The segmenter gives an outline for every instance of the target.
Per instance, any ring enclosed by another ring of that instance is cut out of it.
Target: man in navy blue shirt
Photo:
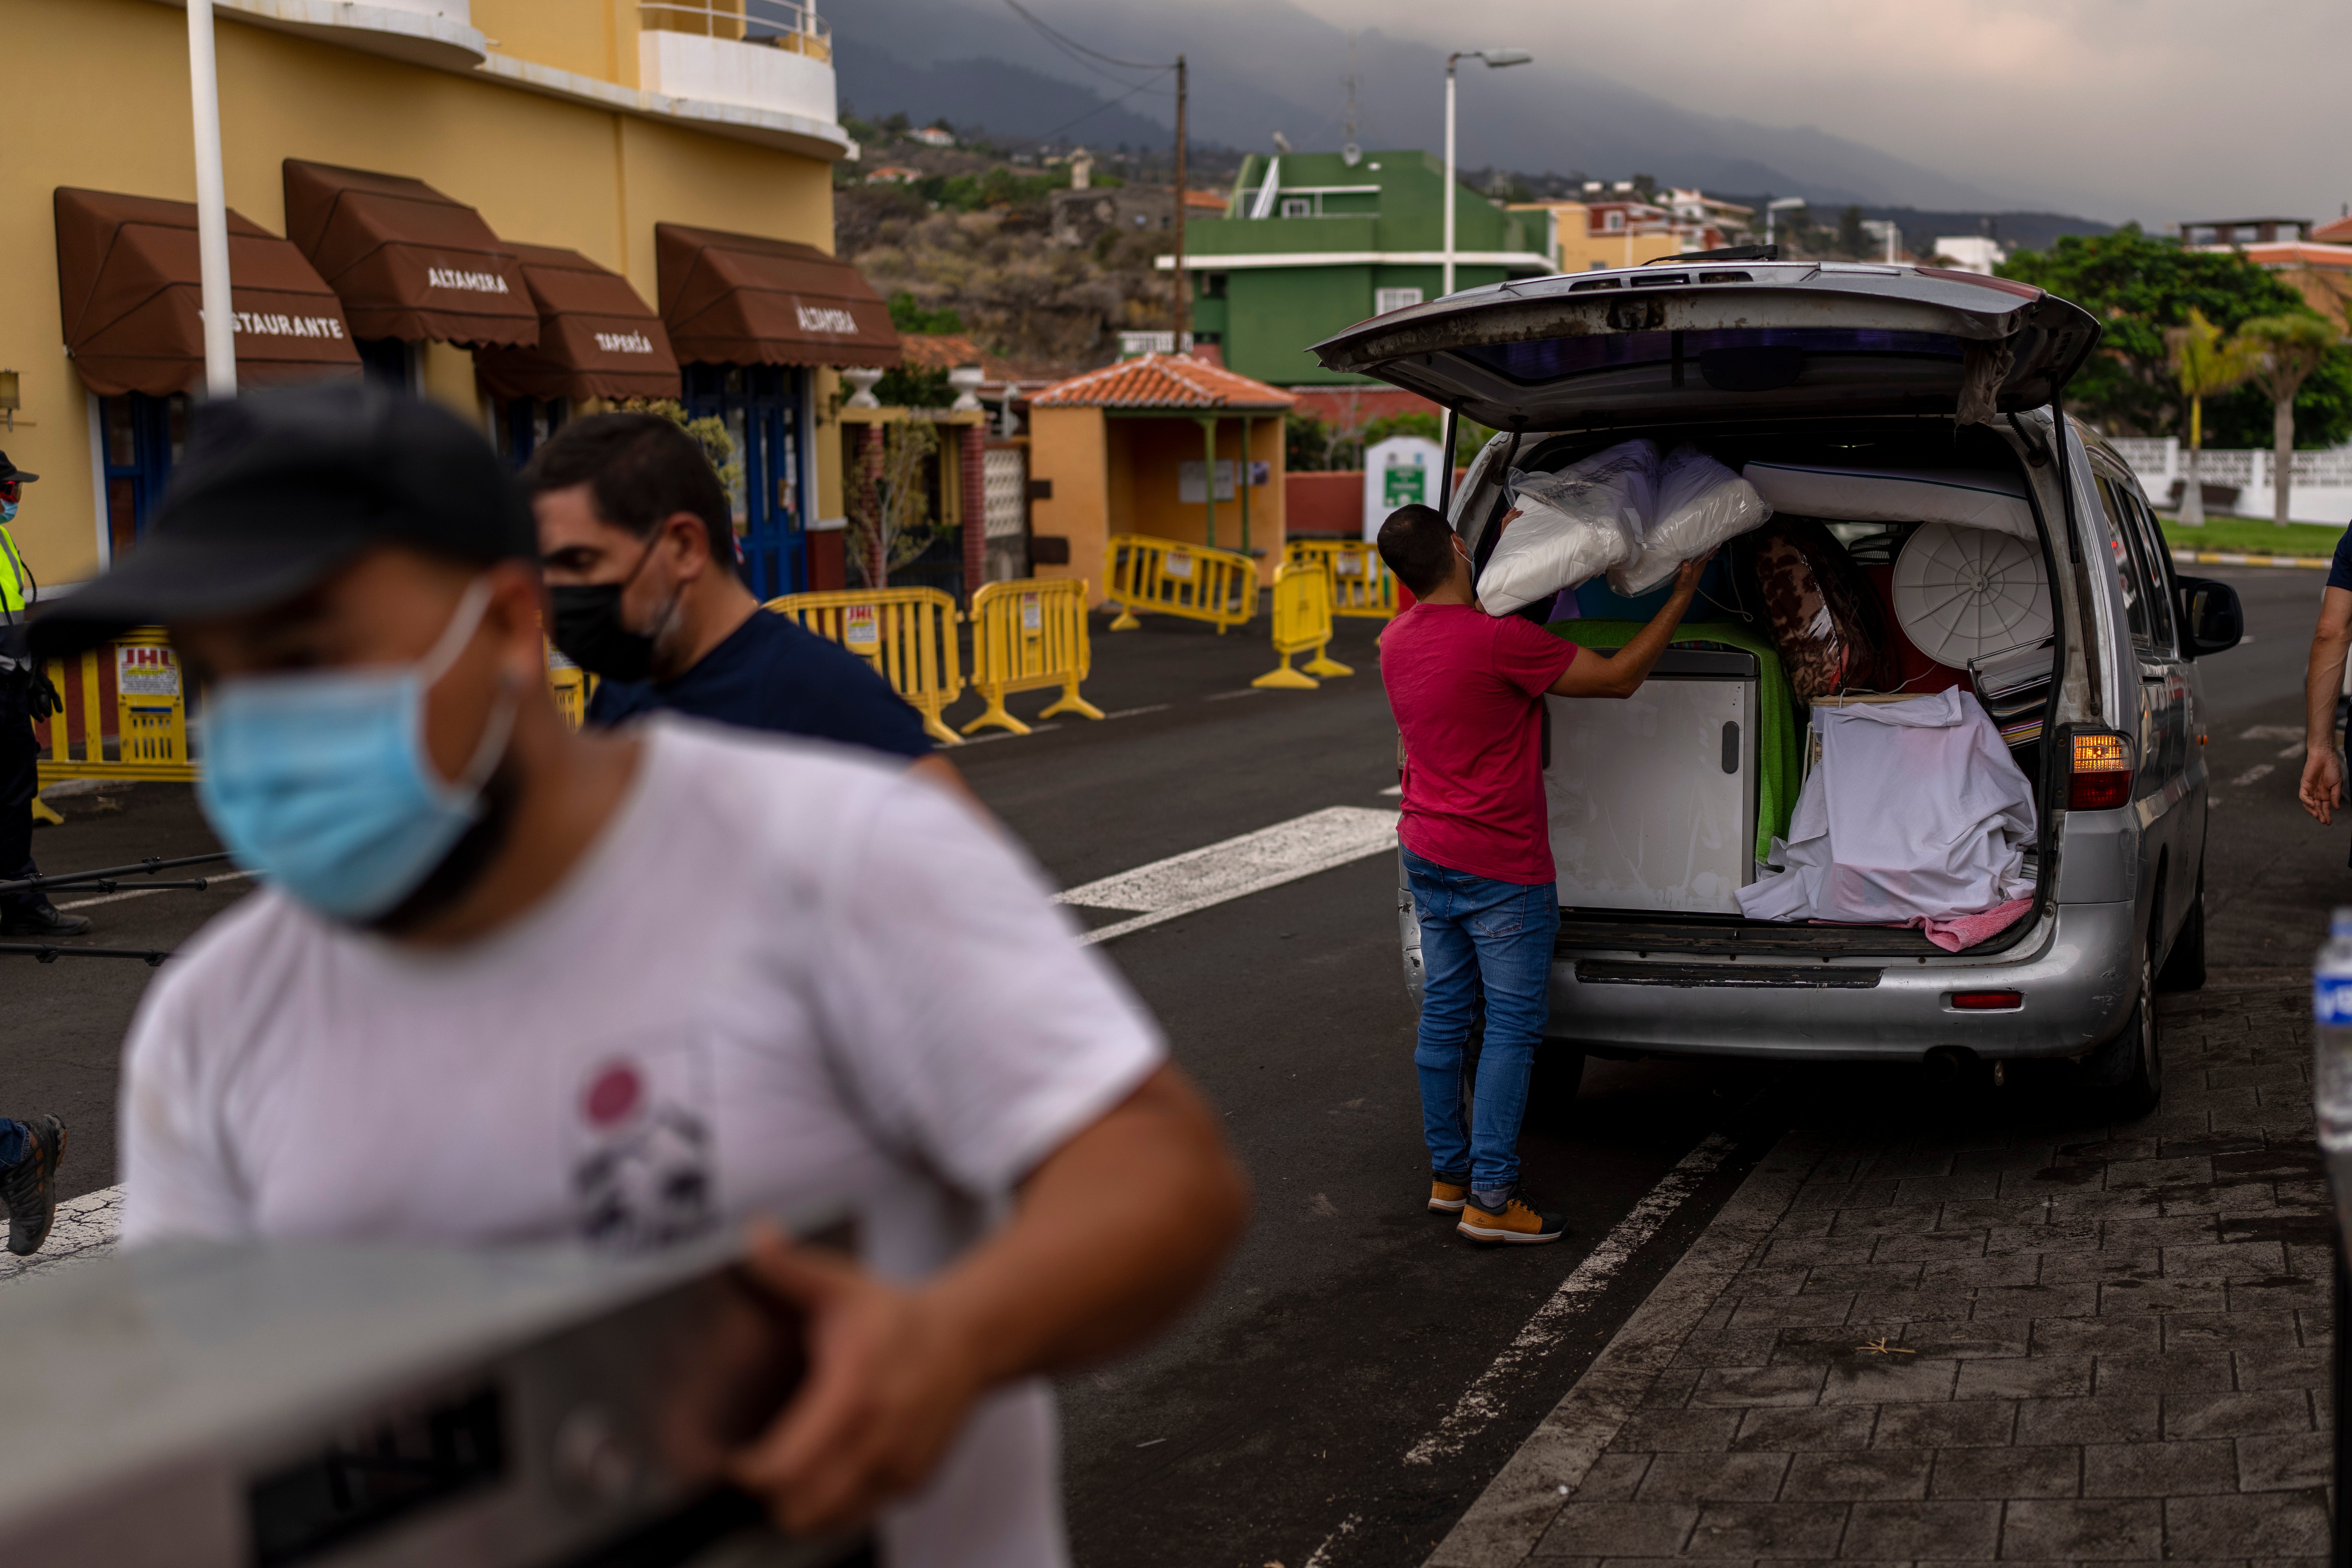
[[[2306,739],[2305,765],[2298,793],[2302,805],[2322,826],[2331,825],[2333,811],[2343,804],[2343,762],[2336,742],[2336,720],[2347,655],[2352,653],[2352,528],[2348,528],[2336,547],[2322,596],[2306,674]]]
[[[698,445],[673,423],[652,414],[604,414],[570,423],[534,454],[527,471],[553,614],[551,634],[557,649],[600,679],[586,712],[589,722],[604,727],[659,709],[730,724],[840,742],[900,755],[948,783],[961,783],[925,733],[919,717],[866,661],[781,616],[764,613],[737,574],[730,506],[716,473]]]

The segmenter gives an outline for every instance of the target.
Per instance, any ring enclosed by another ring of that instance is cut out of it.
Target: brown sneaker
[[[26,1257],[37,1251],[47,1237],[55,1213],[55,1175],[65,1151],[67,1128],[58,1117],[47,1114],[24,1121],[30,1136],[23,1158],[0,1175],[0,1200],[4,1200],[10,1221],[7,1252]]]
[[[1566,1231],[1563,1215],[1538,1212],[1515,1193],[1499,1211],[1486,1209],[1473,1197],[1467,1200],[1456,1228],[1459,1234],[1477,1242],[1532,1244],[1557,1241]]]
[[[1466,1183],[1456,1184],[1439,1176],[1433,1176],[1428,1208],[1433,1211],[1456,1215],[1463,1210],[1468,1198],[1469,1189]]]

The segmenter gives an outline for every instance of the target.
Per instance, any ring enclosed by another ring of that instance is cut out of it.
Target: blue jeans
[[[1416,1049],[1425,1132],[1433,1171],[1485,1192],[1512,1188],[1518,1176],[1517,1142],[1534,1058],[1549,1017],[1548,980],[1559,919],[1555,884],[1510,884],[1445,868],[1404,849],[1402,856],[1422,934],[1423,992]],[[1463,1107],[1463,1068],[1482,992],[1486,1006],[1483,1042],[1467,1128]]]

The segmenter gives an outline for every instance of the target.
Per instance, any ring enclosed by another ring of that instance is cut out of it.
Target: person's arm
[[[2298,795],[2305,810],[2323,826],[2331,826],[2333,810],[2343,803],[2342,763],[2336,745],[2336,714],[2347,654],[2352,652],[2352,590],[2329,585],[2325,590],[2313,639],[2306,675],[2306,733],[2305,763]]]
[[[1582,649],[1549,689],[1550,694],[1574,698],[1627,699],[1638,690],[1667,647],[1696,592],[1702,574],[1714,552],[1681,563],[1671,595],[1648,625],[1612,655],[1591,649]]]
[[[1162,1066],[1122,1102],[1050,1153],[1021,1184],[1013,1218],[950,1269],[916,1289],[892,1285],[833,1255],[791,1246],[772,1231],[756,1237],[749,1263],[754,1278],[806,1313],[810,1373],[776,1425],[733,1460],[734,1480],[764,1499],[785,1529],[805,1532],[853,1526],[929,1476],[978,1397],[995,1385],[1095,1361],[1132,1344],[1165,1322],[1204,1286],[1241,1231],[1248,1204],[1245,1184],[1204,1103],[1175,1069]]]

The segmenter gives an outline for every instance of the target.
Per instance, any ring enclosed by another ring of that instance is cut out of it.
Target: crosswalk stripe
[[[1131,918],[1086,932],[1083,941],[1094,944],[1394,848],[1397,812],[1363,807],[1334,806],[1066,890],[1056,900],[1081,907],[1137,911]]]

